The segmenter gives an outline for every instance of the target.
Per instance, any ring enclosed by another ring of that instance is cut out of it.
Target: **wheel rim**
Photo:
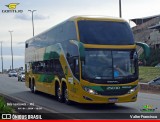
[[[34,83],[32,83],[32,92],[35,93],[36,91],[36,87]]]
[[[68,91],[69,90],[65,89],[65,94],[64,95],[66,103],[67,101],[68,103]]]
[[[34,84],[33,90],[35,94],[36,91],[36,86]]]
[[[60,101],[61,98],[61,93],[60,86],[57,90],[57,96]]]

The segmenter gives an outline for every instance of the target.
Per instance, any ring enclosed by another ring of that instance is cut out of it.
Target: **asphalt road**
[[[142,110],[144,105],[151,105],[153,109],[155,109],[156,110],[152,113],[160,113],[160,95],[155,94],[141,93],[138,94],[138,99],[136,102],[124,103],[117,103],[116,105],[112,106],[106,104],[102,105],[95,105],[97,104],[92,105],[88,105],[78,104],[74,103],[73,105],[67,105],[63,103],[59,103],[53,96],[41,93],[35,94],[31,93],[30,90],[31,89],[26,88],[25,83],[23,82],[18,82],[17,78],[15,77],[9,77],[6,75],[4,75],[0,74],[0,93],[3,94],[16,98],[20,100],[25,101],[29,103],[34,103],[34,105],[37,105],[42,107],[42,112],[44,107],[46,110],[47,108],[50,112],[51,113],[70,113],[70,114],[74,113],[73,115],[74,117],[72,118],[76,118],[76,116],[80,116],[92,118],[98,118],[96,115],[100,114],[105,115],[105,113],[130,113],[128,114],[139,113],[139,114],[144,113],[140,110]],[[78,113],[80,115],[75,115]],[[86,114],[86,113],[90,113],[91,114]]]

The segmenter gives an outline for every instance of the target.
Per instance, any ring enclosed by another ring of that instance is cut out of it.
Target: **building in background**
[[[136,24],[136,26],[132,28],[134,34],[135,40],[136,41],[138,42],[139,41],[147,43],[147,44],[153,48],[160,48],[160,15],[154,15],[156,16],[152,16],[141,18],[137,18],[129,20],[132,21]]]
[[[143,54],[143,49],[139,47],[137,48],[139,56],[140,61],[143,61],[143,64],[146,65],[151,66],[155,66],[160,63],[160,15],[154,15],[156,16],[152,16],[140,18],[131,19],[130,21],[132,21],[137,25],[134,27],[132,27],[132,29],[134,36],[136,42],[142,42],[146,43],[150,46],[151,50],[151,54],[152,58],[150,58],[146,61],[145,59],[144,61]]]

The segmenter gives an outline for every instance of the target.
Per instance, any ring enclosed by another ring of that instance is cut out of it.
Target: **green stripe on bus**
[[[51,83],[54,79],[54,75],[52,74],[53,75],[43,74],[42,76],[41,74],[38,80],[40,82],[44,82]]]

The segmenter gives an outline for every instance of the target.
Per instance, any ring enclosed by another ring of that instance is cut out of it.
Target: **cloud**
[[[39,20],[49,19],[49,16],[39,15],[40,14],[35,14],[34,17],[34,19]]]
[[[24,56],[16,55],[14,55],[13,58],[13,67],[15,68],[24,67]],[[3,58],[3,66],[4,64],[3,68],[6,69],[10,69],[11,68],[12,60],[11,55],[4,55]],[[1,72],[1,68],[0,66],[0,70]]]
[[[24,56],[17,55],[13,55],[13,59],[17,61],[22,60],[24,60]],[[4,60],[11,60],[12,59],[11,55],[3,55]]]
[[[26,20],[31,20],[31,18],[32,20],[31,15],[25,14],[18,14],[14,16],[15,19]],[[34,14],[34,20],[42,20],[49,19],[49,16],[46,16],[38,14]]]
[[[19,42],[16,44],[21,45],[25,45],[25,42]]]
[[[31,17],[24,14],[18,14],[14,16],[15,19],[26,20],[30,20],[31,18]]]
[[[12,47],[14,48],[25,47],[25,42],[20,41],[18,42],[12,42]],[[4,49],[6,48],[10,48],[11,46],[11,45],[10,41],[6,41],[8,42],[3,42],[3,45],[2,45]]]
[[[25,46],[23,45],[19,46],[13,46],[13,55],[17,55],[24,56],[25,50]],[[4,56],[7,55],[11,55],[11,47],[7,46],[9,47],[4,46],[2,47],[3,53],[2,55]]]

